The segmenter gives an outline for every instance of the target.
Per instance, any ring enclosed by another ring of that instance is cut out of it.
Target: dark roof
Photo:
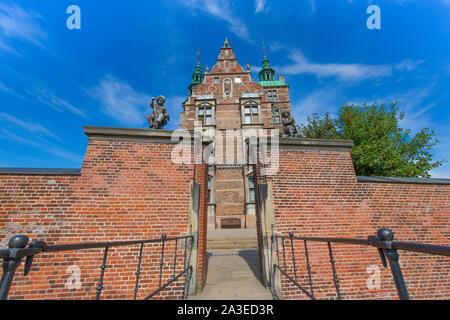
[[[392,177],[370,177],[358,176],[357,178],[359,182],[370,182],[393,183],[407,183],[428,184],[450,184],[450,179],[432,178],[414,178]]]
[[[13,174],[36,175],[80,175],[81,173],[81,169],[75,168],[8,168],[0,167],[0,174]]]

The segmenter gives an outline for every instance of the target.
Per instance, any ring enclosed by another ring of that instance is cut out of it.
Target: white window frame
[[[246,125],[256,124],[260,124],[261,122],[261,107],[259,103],[255,101],[251,100],[242,104],[242,123]],[[247,122],[247,118],[250,114],[250,122]],[[247,108],[250,108],[250,113],[247,112]],[[255,106],[257,110],[255,114],[254,110]],[[255,118],[256,116],[256,120],[255,122]]]
[[[268,102],[278,102],[278,94],[277,90],[269,90],[267,93],[267,98]],[[275,100],[274,98],[275,96]]]
[[[203,126],[206,126],[215,125],[215,105],[208,102],[203,102],[196,105],[195,117],[197,121],[200,121]],[[206,120],[208,116],[211,118],[210,123],[207,123]],[[210,114],[207,114],[207,109],[211,109]],[[202,112],[200,111],[203,110]]]

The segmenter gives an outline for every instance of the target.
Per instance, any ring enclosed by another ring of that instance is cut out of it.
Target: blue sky
[[[262,58],[261,40],[265,39],[269,59],[278,74],[284,74],[291,87],[292,108],[298,124],[313,113],[336,112],[343,102],[356,103],[370,102],[389,103],[398,99],[407,116],[401,125],[416,132],[425,126],[434,129],[440,142],[435,151],[435,159],[450,159],[450,93],[450,0],[423,1],[419,0],[283,0],[247,0],[233,1],[211,0],[170,0],[158,1],[130,0],[70,0],[26,0],[16,1],[0,0],[0,167],[81,167],[88,140],[82,130],[84,125],[145,128],[149,102],[152,96],[165,95],[172,119],[167,129],[177,129],[180,110],[196,63],[196,51],[200,48],[202,66],[213,66],[225,38],[229,39],[241,64],[251,63],[255,81]],[[81,7],[81,30],[69,30],[66,25],[68,6],[73,4]],[[369,30],[366,25],[368,6],[373,4],[381,7],[381,30]],[[433,177],[450,177],[450,162],[432,172]]]

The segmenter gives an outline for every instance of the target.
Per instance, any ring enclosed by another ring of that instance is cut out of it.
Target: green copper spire
[[[263,40],[263,46],[264,58],[262,62],[262,69],[259,73],[260,82],[261,81],[274,81],[275,70],[274,69],[270,67],[270,62],[267,57],[266,54],[266,50],[265,45]]]
[[[195,71],[192,76],[192,81],[188,88],[189,88],[189,95],[192,95],[192,92],[195,86],[203,82],[204,76],[200,63],[200,53],[198,50],[198,62],[195,68]]]

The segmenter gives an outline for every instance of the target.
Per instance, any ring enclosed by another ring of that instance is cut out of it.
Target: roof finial
[[[224,47],[227,47],[225,48],[229,47],[229,43],[227,37],[226,37],[224,45]]]
[[[200,48],[198,48],[197,55],[198,63],[200,63]]]
[[[266,56],[266,51],[265,42],[263,38],[262,42],[263,48],[263,52],[265,58]]]

